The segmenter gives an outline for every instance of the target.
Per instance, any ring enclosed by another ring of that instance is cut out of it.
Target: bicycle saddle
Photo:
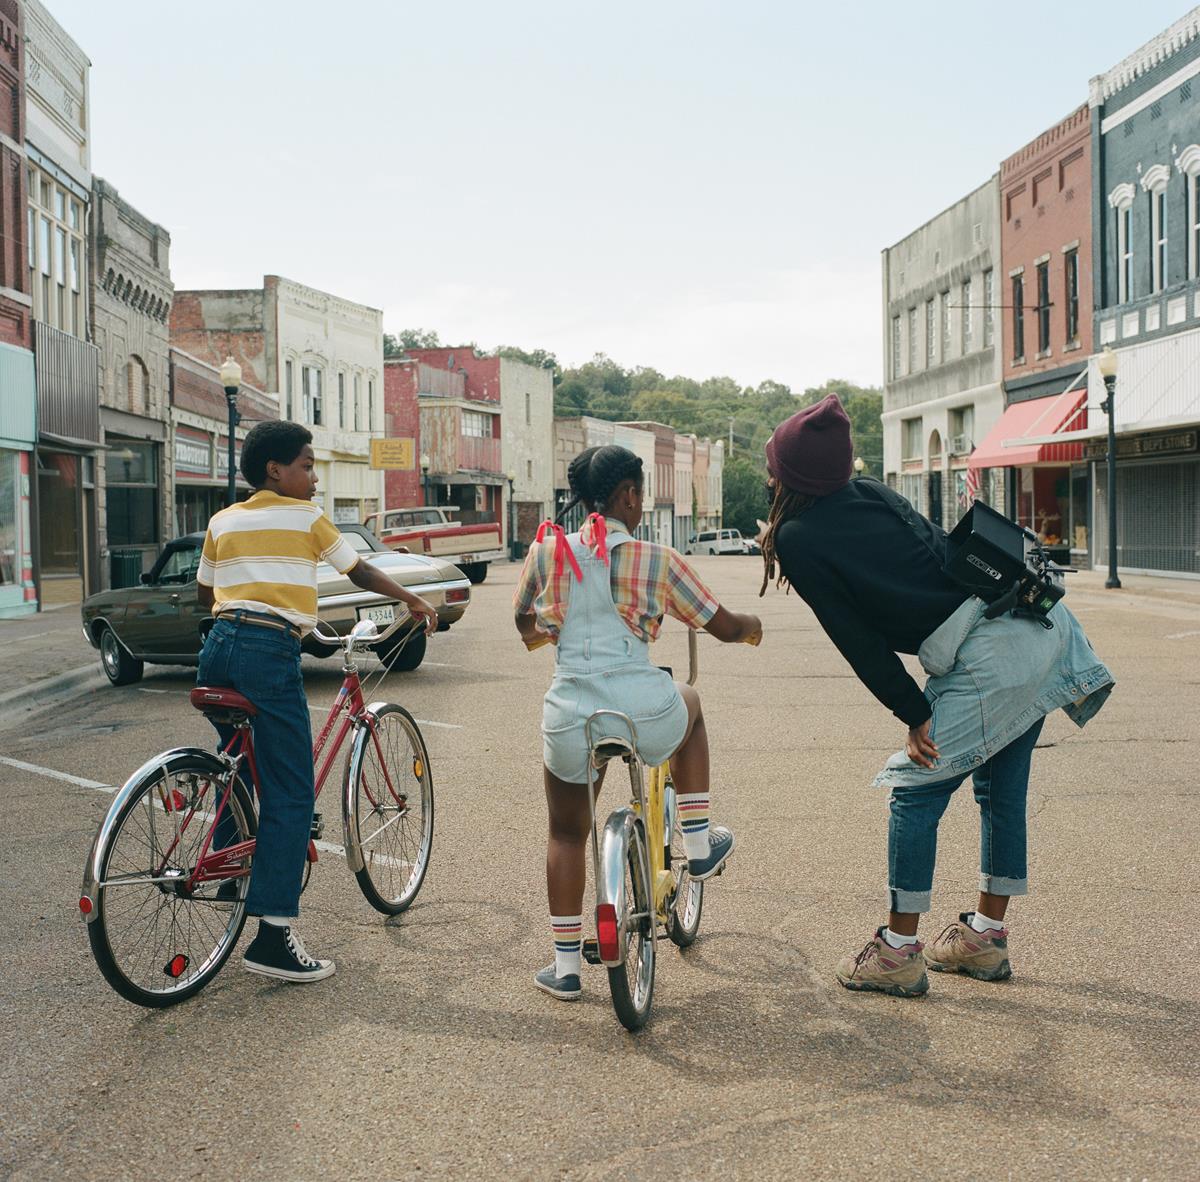
[[[621,758],[627,761],[634,757],[634,753],[626,742],[619,740],[606,740],[596,745],[592,752],[592,760],[595,767],[599,769],[606,765],[611,759]]]
[[[256,716],[257,710],[253,703],[232,688],[198,686],[190,692],[189,699],[192,706],[214,721],[236,725]]]

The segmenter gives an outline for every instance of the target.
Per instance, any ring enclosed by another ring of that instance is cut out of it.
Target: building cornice
[[[1101,106],[1109,99],[1163,61],[1174,55],[1200,35],[1200,7],[1196,7],[1106,72],[1093,77],[1089,84],[1089,106],[1093,108]]]
[[[1070,114],[1003,161],[1000,167],[1001,186],[1011,183],[1025,172],[1027,168],[1041,162],[1041,158],[1052,150],[1055,154],[1074,140],[1085,141],[1090,134],[1090,111],[1086,101]]]

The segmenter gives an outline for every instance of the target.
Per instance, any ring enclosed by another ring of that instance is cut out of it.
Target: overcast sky
[[[1099,0],[808,4],[793,0],[547,2],[452,0],[206,0],[47,0],[51,11],[92,59],[92,168],[172,235],[172,273],[177,288],[245,287],[273,272],[384,310],[385,328],[432,327],[447,342],[548,348],[570,365],[602,350],[622,363],[699,377],[725,373],[748,385],[770,377],[800,388],[837,376],[874,384],[881,379],[879,252],[989,177],[1003,158],[1087,99],[1087,82],[1188,11],[1183,3]]]

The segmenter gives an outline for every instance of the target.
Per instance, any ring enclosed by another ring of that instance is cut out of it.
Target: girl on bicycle
[[[943,570],[947,534],[917,513],[903,497],[873,479],[851,479],[852,451],[849,421],[835,394],[777,426],[766,447],[772,502],[762,541],[764,572],[761,595],[773,577],[797,591],[865,686],[908,727],[906,750],[891,757],[874,783],[891,789],[888,846],[890,917],[861,951],[840,961],[835,974],[845,988],[914,997],[928,990],[925,968],[962,973],[981,980],[1002,980],[1011,974],[1004,920],[1010,897],[1027,893],[1026,801],[1032,753],[1047,713],[1061,706],[1078,725],[1083,726],[1105,702],[1113,680],[1062,601],[1041,622],[1008,614],[987,621],[983,604],[950,578]],[[946,927],[927,950],[917,939],[918,920],[930,907],[938,824],[951,796],[970,774],[981,813],[981,868],[977,906]],[[930,677],[922,692],[896,654],[916,654]]]
[[[762,627],[757,617],[725,610],[674,549],[633,538],[643,513],[643,461],[628,449],[610,445],[584,450],[569,464],[568,477],[572,497],[558,520],[581,502],[591,513],[580,532],[566,535],[558,523],[545,522],[528,554],[514,597],[517,629],[529,650],[548,642],[556,645],[555,676],[543,702],[544,780],[549,816],[547,880],[555,960],[534,976],[537,987],[562,1001],[580,998],[582,906],[590,812],[586,794],[588,750],[583,724],[598,709],[618,710],[634,720],[641,760],[652,767],[669,759],[677,795],[690,876],[701,881],[716,875],[734,848],[734,836],[727,828],[709,825],[709,751],[699,697],[694,688],[678,685],[649,659],[649,643],[658,636],[664,613],[727,642],[758,641]],[[619,734],[618,727],[600,728],[599,733]]]

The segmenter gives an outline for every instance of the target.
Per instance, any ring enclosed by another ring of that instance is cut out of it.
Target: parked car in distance
[[[749,554],[747,543],[738,529],[720,529],[703,531],[690,537],[683,553],[690,555]]]
[[[103,669],[114,686],[139,681],[146,663],[196,665],[203,639],[213,620],[197,600],[196,575],[205,534],[193,533],[169,541],[139,586],[103,591],[86,599],[81,606],[83,633],[90,644],[99,650]],[[429,601],[438,611],[440,632],[447,629],[463,615],[470,601],[470,582],[453,564],[437,559],[391,551],[362,525],[339,526],[353,546],[377,567]],[[348,578],[322,562],[318,568],[318,616],[323,625],[345,636],[359,619],[374,619],[383,630],[396,620],[398,602],[358,588]],[[407,632],[403,627],[373,648],[396,671],[410,671],[420,666],[426,651],[427,636],[420,632],[406,640]],[[338,650],[308,635],[301,644],[304,651],[325,658]]]
[[[454,520],[453,515],[460,511],[456,506],[417,506],[375,513],[367,517],[366,524],[389,548],[446,559],[456,564],[474,585],[486,580],[488,563],[508,557],[501,543],[500,526],[494,522],[464,523]]]

